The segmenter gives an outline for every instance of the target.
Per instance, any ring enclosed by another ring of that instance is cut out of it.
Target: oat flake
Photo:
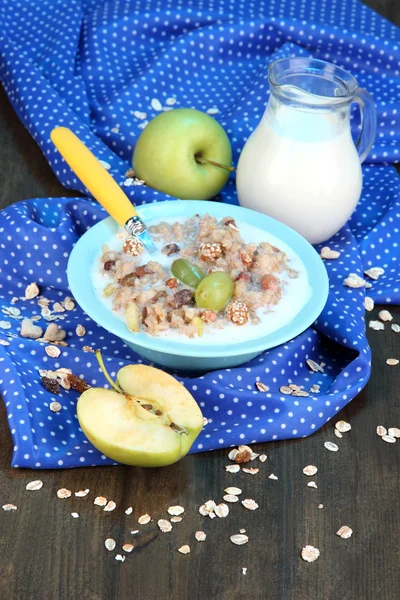
[[[122,562],[124,562],[126,558],[127,557],[120,555],[122,554],[118,554],[115,556],[115,560]]]
[[[394,443],[396,442],[396,438],[392,436],[388,435],[383,435],[381,439],[388,443]]]
[[[186,554],[190,553],[190,547],[187,545],[183,545],[177,550],[182,554]]]
[[[364,307],[366,311],[371,312],[374,308],[374,300],[368,296],[367,295],[364,299]]]
[[[374,280],[378,280],[379,276],[384,274],[385,270],[379,267],[373,267],[369,269],[365,271],[364,270],[364,274]]]
[[[338,430],[335,427],[334,432],[335,436],[338,438],[343,438],[343,434]]]
[[[103,506],[101,507],[106,506],[107,502],[107,499],[104,497],[103,497],[99,496],[101,497],[96,497],[94,501],[94,505]]]
[[[317,508],[320,509],[321,509],[325,506],[322,504],[318,504]]]
[[[133,548],[134,550],[134,545],[129,543],[125,543],[122,547],[122,550],[128,553],[132,552]]]
[[[387,434],[387,431],[385,427],[378,425],[376,429],[376,431],[377,435],[381,437]]]
[[[303,468],[303,473],[308,476],[312,476],[316,474],[318,470],[319,469],[315,466],[313,465],[309,465]]]
[[[147,115],[147,113],[139,111],[134,111],[133,114],[137,119],[142,120],[146,119]]]
[[[80,324],[78,324],[75,331],[77,336],[80,337],[81,337],[85,336],[86,332],[86,330],[84,326]]]
[[[114,539],[112,538],[107,538],[104,543],[105,547],[108,551],[112,551],[115,549],[116,545],[116,543]]]
[[[45,347],[45,351],[48,356],[52,358],[57,358],[59,357],[61,353],[60,349],[56,346],[52,345]]]
[[[263,454],[262,453],[259,457],[259,461],[263,463],[267,460],[267,455]]]
[[[386,364],[388,364],[390,366],[395,366],[399,364],[399,360],[394,358],[389,358],[387,359],[386,360]]]
[[[99,159],[100,164],[107,170],[110,170],[111,169],[111,165],[107,162],[103,160]]]
[[[109,512],[113,511],[116,507],[116,503],[113,501],[109,501],[106,505],[103,510],[107,512]]]
[[[328,450],[334,452],[338,451],[339,448],[335,443],[328,441],[324,443],[324,447]]]
[[[207,109],[207,114],[212,115],[217,114],[219,113],[219,109],[215,107],[210,107],[212,108]]]
[[[393,320],[393,316],[391,314],[388,310],[381,310],[378,315],[378,316],[380,320],[385,322],[387,321],[391,321]]]
[[[2,508],[4,511],[8,511],[17,510],[17,506],[13,504],[6,504],[2,506]]]
[[[201,531],[196,531],[195,535],[195,539],[199,542],[204,542],[206,540],[206,536],[205,532]]]
[[[228,454],[228,458],[233,461],[235,460],[236,456],[239,452],[236,448],[233,448]]]
[[[62,488],[57,491],[57,497],[61,499],[65,499],[70,497],[72,494],[71,490],[69,490],[65,488]]]
[[[311,371],[316,372],[324,373],[324,370],[322,366],[315,361],[311,359],[307,359],[306,362],[307,365]]]
[[[226,494],[231,495],[235,495],[237,496],[241,494],[242,492],[242,490],[240,488],[236,487],[227,487],[229,488],[225,488],[225,490]]]
[[[239,500],[238,496],[231,494],[226,494],[223,496],[223,500],[229,503],[234,503],[239,501]]]
[[[389,428],[388,433],[389,436],[396,438],[400,438],[400,429],[395,427],[393,428]]]
[[[341,527],[340,528],[336,533],[336,535],[340,536],[343,539],[347,539],[351,537],[353,532],[351,528],[346,525],[345,525]]]
[[[173,523],[177,523],[182,521],[182,517],[180,516],[172,516],[170,520],[172,524]]]
[[[232,473],[236,473],[240,471],[240,466],[237,464],[233,465],[229,465],[225,466],[226,471]]]
[[[43,486],[43,482],[40,480],[34,480],[26,485],[26,490],[32,491],[36,491],[41,489]]]
[[[336,429],[341,433],[345,433],[351,430],[351,424],[343,420],[341,420],[335,423],[335,429]]]
[[[280,393],[286,395],[290,395],[294,392],[293,391],[289,386],[281,386],[279,389]]]
[[[242,574],[245,575],[247,574],[247,567],[242,567]]]
[[[172,526],[170,522],[168,520],[164,519],[160,519],[157,523],[160,530],[164,533],[170,532],[172,530]]]
[[[78,497],[84,497],[88,494],[90,490],[88,489],[84,489],[86,490],[81,490],[77,492],[75,492],[75,496]]]
[[[6,330],[11,329],[12,326],[10,322],[8,321],[1,320],[0,323],[0,328]]]
[[[385,329],[384,323],[381,322],[376,320],[372,320],[370,321],[369,322],[369,327],[372,329],[376,331]]]
[[[132,514],[133,510],[133,508],[132,507],[128,507],[125,511],[125,514],[128,515]]]
[[[350,273],[346,279],[344,279],[344,285],[351,288],[360,288],[365,286],[365,280],[358,275],[354,273]]]
[[[393,324],[392,323],[391,328],[395,333],[400,333],[400,326],[397,324]]]
[[[49,407],[52,412],[56,412],[56,413],[61,411],[62,407],[62,405],[58,402],[56,401],[54,401],[50,403]]]
[[[138,523],[143,525],[149,523],[151,521],[151,517],[147,514],[146,514],[139,517],[138,522]]]
[[[72,512],[71,515],[73,518],[79,518],[79,514],[76,512]]]
[[[249,510],[255,510],[260,506],[252,499],[245,499],[241,502],[244,507]]]
[[[6,340],[0,339],[0,345],[5,346],[9,346],[10,344],[10,342]]]
[[[278,477],[272,473],[273,474],[270,474],[268,478],[274,480],[278,480]]]
[[[222,503],[216,506],[214,510],[215,514],[220,518],[224,518],[228,516],[229,512],[229,508],[226,504]]]
[[[302,550],[301,552],[301,556],[305,562],[313,562],[319,558],[320,554],[320,550],[310,545],[306,545]]]
[[[230,535],[230,540],[233,544],[238,545],[243,545],[247,543],[249,539],[247,535],[241,534],[235,534],[231,536]]]
[[[133,536],[134,535],[140,532],[138,531],[140,530],[134,530],[130,532]]]
[[[162,106],[161,102],[157,99],[153,98],[151,101],[151,107],[156,111],[162,111]]]
[[[257,389],[262,392],[267,392],[269,391],[269,387],[263,383],[259,381],[257,381],[255,385],[256,385]]]
[[[318,486],[317,485],[314,481],[310,481],[312,482],[308,482],[307,485],[309,487],[317,489]]]
[[[244,534],[242,533],[246,533],[246,529],[243,528],[239,530],[239,533]]]
[[[182,514],[185,510],[182,506],[177,505],[175,506],[170,506],[167,510],[168,513],[173,516],[178,516]]]
[[[177,101],[176,98],[172,97],[170,97],[166,99],[166,105],[171,106],[175,105],[176,101]]]
[[[328,260],[334,260],[340,257],[340,252],[338,251],[332,250],[328,247],[326,246],[321,249],[321,250],[320,254],[321,258]]]
[[[242,467],[242,472],[253,475],[257,474],[259,471],[259,469],[257,468],[248,468]]]

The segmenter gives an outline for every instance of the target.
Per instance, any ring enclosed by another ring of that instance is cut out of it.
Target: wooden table
[[[3,403],[0,403],[0,505],[10,501],[18,506],[17,513],[0,513],[0,598],[10,600],[112,600],[117,599],[158,600],[397,600],[400,596],[400,545],[399,444],[385,444],[375,433],[377,425],[400,426],[399,399],[399,367],[386,367],[385,358],[400,355],[400,337],[390,331],[368,332],[374,358],[372,377],[367,387],[338,417],[351,423],[353,429],[339,441],[333,436],[333,422],[307,439],[257,445],[254,450],[269,455],[260,475],[226,474],[227,450],[192,456],[169,468],[158,470],[110,467],[38,472],[10,469],[12,444]],[[0,97],[0,161],[1,207],[28,197],[77,195],[60,186],[35,143],[19,122],[2,91]],[[198,513],[198,506],[208,499],[220,500],[227,485],[243,487],[245,496],[256,500],[261,507],[254,512],[242,510],[240,518],[206,519]],[[104,549],[104,539],[112,536],[120,546],[136,537],[128,532],[140,528],[135,549],[123,565]],[[159,532],[156,522],[175,503],[186,508],[184,519],[168,535]],[[76,490],[90,488],[88,499],[58,500],[55,491],[62,487]],[[301,547],[311,543],[321,550],[321,557],[312,565],[300,559]],[[117,501],[117,509],[108,515],[92,505],[95,494]],[[317,489],[309,488],[301,469],[308,464],[318,465]],[[245,528],[251,540],[246,546],[234,546],[228,538],[240,528]],[[43,490],[35,493],[25,492],[26,483],[37,478],[44,480]],[[342,540],[334,533],[343,525],[349,525],[354,531],[352,539]],[[137,517],[147,512],[155,519],[148,526],[137,526]],[[338,441],[341,449],[336,453],[328,452],[322,445],[327,440]],[[208,535],[205,543],[196,542],[193,535],[196,530],[204,530]],[[186,556],[178,553],[176,548],[189,542],[192,552]],[[393,20],[400,17],[393,1],[386,6]],[[266,478],[271,471],[279,476],[277,482]],[[79,509],[80,519],[73,519],[69,513]],[[399,323],[400,309],[394,307],[392,311]],[[123,511],[130,505],[134,513],[128,517]]]

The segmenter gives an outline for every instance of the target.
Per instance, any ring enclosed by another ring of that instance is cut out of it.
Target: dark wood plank
[[[374,357],[372,378],[366,390],[339,415],[352,424],[352,431],[339,441],[340,452],[330,453],[322,447],[325,440],[337,441],[333,434],[333,425],[328,425],[308,439],[257,445],[255,451],[265,451],[269,458],[257,476],[225,473],[226,450],[188,457],[176,465],[162,470],[149,470],[118,467],[36,472],[10,469],[12,445],[4,405],[0,402],[0,505],[10,501],[19,507],[16,513],[0,513],[0,598],[24,600],[41,599],[124,600],[128,598],[170,600],[352,600],[397,600],[399,586],[400,536],[398,483],[399,475],[398,445],[385,444],[375,434],[376,425],[399,426],[399,368],[385,366],[385,357],[400,355],[400,338],[392,332],[368,332]],[[27,197],[76,195],[59,185],[38,148],[20,123],[1,91],[0,96],[0,163],[1,207]],[[254,498],[261,507],[253,513],[234,504],[227,519],[205,519],[197,513],[198,506],[207,499],[221,500],[224,486],[238,484],[246,497]],[[175,525],[172,534],[160,534],[155,522],[171,504],[181,504],[187,509],[182,523]],[[135,539],[136,547],[124,564],[118,564],[104,548],[104,538],[113,536],[119,544]],[[88,487],[92,492],[84,499],[58,500],[55,491],[61,487],[77,490]],[[300,549],[309,542],[321,549],[321,558],[311,566],[300,559]],[[108,515],[92,504],[96,494],[117,501],[117,509]],[[318,465],[317,490],[308,488],[302,469],[307,464]],[[228,538],[241,527],[246,528],[251,541],[246,546],[234,547]],[[334,533],[343,524],[349,524],[355,532],[350,540],[341,540]],[[43,490],[31,493],[25,491],[26,483],[37,478],[44,480]],[[137,526],[136,519],[147,511],[156,520],[147,526]],[[201,528],[208,534],[205,544],[196,543],[192,533]],[[176,550],[182,543],[190,543],[192,554],[181,556]],[[278,482],[266,478],[272,471],[279,476]],[[133,514],[127,517],[123,510],[133,505]],[[76,509],[81,517],[75,520],[69,514]],[[128,532],[137,528],[141,531],[136,538]],[[400,308],[392,311],[400,323]],[[247,575],[242,575],[241,567],[248,567]],[[319,502],[325,504],[322,510],[316,509]]]

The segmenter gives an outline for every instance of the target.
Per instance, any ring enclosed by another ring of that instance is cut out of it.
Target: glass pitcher
[[[237,168],[236,185],[240,205],[269,215],[286,224],[301,234],[313,245],[327,240],[343,226],[352,214],[360,198],[362,186],[361,164],[368,154],[374,142],[376,131],[376,113],[373,99],[367,91],[359,88],[356,79],[342,68],[320,60],[305,58],[283,58],[272,63],[269,68],[270,97],[264,115],[242,150]],[[354,102],[359,105],[361,113],[361,132],[357,143],[353,142],[350,126],[350,106]]]

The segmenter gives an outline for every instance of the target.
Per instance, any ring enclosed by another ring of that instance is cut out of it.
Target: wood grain
[[[155,598],[159,600],[397,600],[399,596],[400,533],[399,464],[399,444],[386,444],[374,433],[377,425],[400,426],[399,397],[400,367],[387,367],[384,360],[390,356],[400,357],[400,336],[388,331],[368,333],[374,357],[372,376],[368,387],[337,416],[352,423],[352,430],[338,441],[333,434],[333,424],[329,424],[308,439],[256,445],[255,450],[265,452],[269,457],[256,476],[226,473],[227,450],[191,456],[170,468],[151,470],[116,467],[36,472],[10,469],[12,445],[4,405],[0,402],[0,505],[10,502],[19,506],[16,512],[0,513],[0,598],[11,600],[147,600]],[[1,207],[27,197],[76,195],[59,185],[39,149],[18,120],[2,91],[0,97],[0,163]],[[200,516],[198,506],[209,498],[221,501],[224,487],[235,484],[243,489],[243,496],[255,499],[261,507],[254,513],[234,504],[228,518],[211,520]],[[157,519],[166,515],[166,507],[179,503],[186,508],[183,521],[175,525],[171,534],[161,534],[156,525]],[[120,546],[129,540],[137,546],[121,565],[104,548],[104,539],[112,536]],[[368,0],[369,4],[399,22],[398,3]],[[311,543],[321,550],[319,561],[307,565],[300,558],[301,547]],[[62,486],[75,491],[88,487],[91,493],[85,498],[57,499],[56,492]],[[308,464],[318,465],[317,489],[309,489],[301,468]],[[117,502],[116,511],[107,514],[92,503],[97,494]],[[247,545],[238,547],[231,544],[228,537],[243,527],[251,538]],[[334,534],[343,523],[355,530],[352,539],[343,540]],[[36,477],[44,480],[44,487],[39,492],[26,492],[25,485]],[[137,526],[137,518],[146,511],[155,519],[148,526]],[[341,449],[336,453],[327,452],[322,445],[327,440],[336,441]],[[195,542],[194,532],[201,529],[207,533],[206,543]],[[193,551],[187,556],[179,554],[176,549],[187,542]],[[279,477],[278,482],[267,479],[271,471]],[[124,509],[133,506],[133,515],[125,516]],[[396,319],[400,323],[400,308],[393,308]],[[79,520],[71,517],[73,510],[80,514]],[[141,529],[137,536],[128,533],[135,529]],[[242,567],[248,567],[247,575],[242,575]]]

